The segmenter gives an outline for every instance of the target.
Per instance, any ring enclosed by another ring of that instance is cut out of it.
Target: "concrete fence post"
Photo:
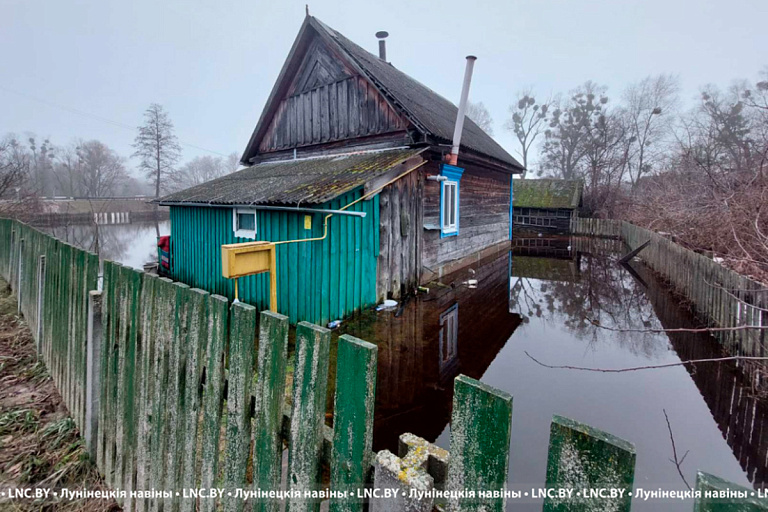
[[[16,291],[17,299],[17,312],[20,316],[22,313],[22,283],[24,278],[23,274],[24,270],[23,265],[23,254],[25,241],[22,237],[20,240],[18,254],[18,264],[17,287]]]
[[[37,301],[37,310],[36,341],[37,354],[39,355],[41,351],[41,347],[43,330],[44,301],[45,281],[46,257],[45,255],[40,255],[38,259],[38,278]]]
[[[101,347],[103,338],[102,321],[102,291],[90,291],[88,299],[87,332],[86,390],[85,433],[86,447],[91,457],[95,462],[97,452],[98,424],[100,401],[100,373]]]
[[[431,493],[435,489],[444,490],[450,456],[447,451],[413,434],[407,433],[400,436],[398,446],[398,457],[387,450],[378,451],[374,464],[374,492],[378,493],[379,498],[373,498],[369,508],[371,512],[431,512],[435,507],[435,500]],[[386,495],[393,490],[398,490],[397,495]],[[438,504],[444,507],[445,503],[441,500]]]

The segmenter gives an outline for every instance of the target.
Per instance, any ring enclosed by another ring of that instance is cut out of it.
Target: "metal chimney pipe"
[[[471,80],[473,72],[474,63],[477,58],[472,55],[466,56],[466,65],[462,89],[453,138],[451,153],[446,161],[451,165],[457,165],[459,149],[463,130],[465,116],[468,97]]]
[[[385,39],[389,36],[388,32],[384,31],[378,31],[375,35],[379,40],[379,59],[385,62],[387,61],[386,56],[386,44]]]

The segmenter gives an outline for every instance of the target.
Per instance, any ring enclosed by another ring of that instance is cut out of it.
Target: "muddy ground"
[[[0,494],[0,511],[107,511],[120,510],[114,502],[98,499],[67,501],[51,496],[40,499],[8,500],[8,491],[15,489],[70,489],[107,490],[88,456],[76,426],[63,403],[44,364],[37,357],[33,338],[23,318],[17,315],[17,303],[6,282],[0,279]]]

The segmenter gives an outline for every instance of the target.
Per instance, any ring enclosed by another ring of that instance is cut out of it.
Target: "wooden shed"
[[[522,179],[513,181],[513,220],[515,228],[564,233],[570,231],[571,219],[577,217],[582,204],[583,182],[579,180],[545,179]]]
[[[379,57],[373,55],[313,17],[307,15],[241,159],[246,169],[162,198],[159,203],[171,207],[172,277],[191,285],[232,297],[234,283],[221,277],[221,244],[259,240],[285,242],[277,246],[278,272],[278,310],[296,321],[326,323],[387,298],[402,298],[424,281],[464,266],[491,252],[510,249],[512,175],[523,171],[519,163],[469,119],[465,120],[458,166],[444,164],[458,110],[455,105]],[[240,299],[265,309],[269,298],[267,277],[261,275],[240,279]]]

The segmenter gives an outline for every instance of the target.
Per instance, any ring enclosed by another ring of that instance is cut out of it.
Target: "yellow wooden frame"
[[[269,272],[270,276],[270,311],[277,312],[277,276],[276,247],[274,243],[265,241],[250,242],[222,245],[222,275],[226,278],[235,279],[235,299],[238,299],[238,293],[237,278],[246,276]]]

